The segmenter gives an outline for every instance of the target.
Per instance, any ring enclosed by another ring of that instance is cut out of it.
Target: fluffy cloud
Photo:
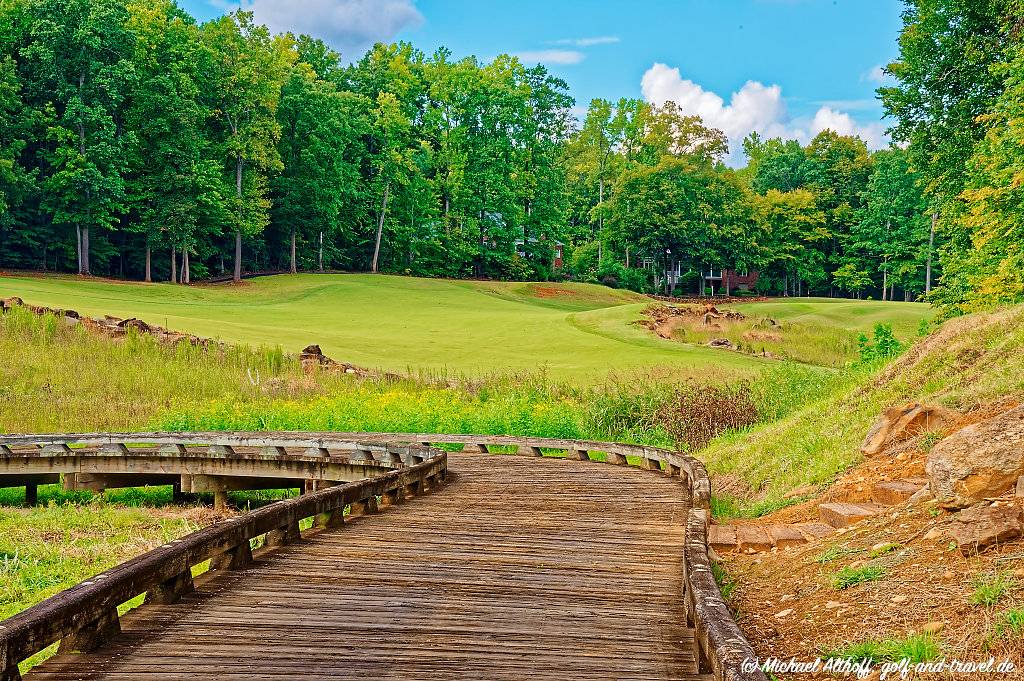
[[[305,0],[300,3],[289,0],[242,0],[239,6],[253,12],[257,21],[266,25],[274,32],[289,31],[308,34],[321,39],[340,51],[346,59],[358,59],[367,48],[377,41],[389,41],[402,29],[419,25],[424,19],[411,0]]]
[[[780,86],[776,85],[767,86],[759,82],[749,81],[731,95],[728,103],[720,96],[681,76],[679,69],[656,62],[644,75],[641,82],[642,95],[649,101],[659,105],[670,100],[676,102],[685,113],[699,115],[706,124],[722,130],[728,136],[730,144],[729,164],[738,165],[743,163],[741,144],[743,138],[754,131],[766,137],[779,137],[797,139],[804,144],[824,129],[831,129],[844,135],[859,135],[873,148],[879,148],[887,144],[882,124],[861,125],[848,114],[828,106],[821,106],[810,120],[793,120],[789,117]]]
[[[586,57],[583,53],[577,50],[569,50],[551,49],[547,50],[525,51],[516,53],[516,56],[527,65],[537,63],[563,65],[579,64]]]

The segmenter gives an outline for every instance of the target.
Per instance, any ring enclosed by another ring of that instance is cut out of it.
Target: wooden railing
[[[352,516],[375,512],[380,498],[384,504],[395,503],[408,494],[419,494],[440,484],[447,472],[447,453],[419,445],[397,446],[373,443],[361,446],[363,451],[378,451],[410,464],[368,479],[332,487],[270,505],[211,526],[164,545],[60,593],[0,623],[0,681],[20,681],[19,663],[58,641],[62,652],[92,651],[120,632],[118,607],[144,593],[148,603],[170,604],[193,589],[193,568],[209,561],[210,571],[241,569],[251,562],[253,541],[262,537],[265,551],[300,539],[300,521],[312,518],[317,528],[335,527],[344,523],[346,506]],[[204,435],[134,434],[121,436],[51,436],[60,444],[96,443],[99,438],[121,443],[162,440],[175,445],[232,441],[240,447],[242,440],[221,434]],[[261,446],[285,447],[298,446],[358,449],[362,444],[341,438],[281,437],[260,435]],[[4,438],[4,443],[20,444],[29,438]],[[245,441],[249,444],[257,441],[254,435]]]
[[[705,468],[698,459],[665,449],[638,445],[579,440],[500,436],[405,433],[165,433],[65,436],[23,437],[38,444],[79,444],[96,446],[111,442],[161,444],[189,442],[216,442],[239,447],[328,447],[375,453],[374,460],[401,461],[409,466],[368,480],[348,484],[272,505],[206,529],[150,552],[35,606],[0,625],[0,681],[19,680],[17,662],[60,640],[62,649],[90,649],[117,631],[116,606],[146,591],[148,601],[169,602],[192,588],[190,567],[210,559],[212,569],[236,569],[251,559],[249,540],[265,534],[269,545],[278,545],[298,536],[298,520],[315,516],[320,526],[342,522],[341,510],[352,504],[358,512],[373,505],[377,497],[392,498],[402,490],[414,491],[437,483],[446,476],[447,456],[430,446],[437,444],[462,444],[465,451],[487,452],[494,448],[514,448],[517,455],[534,456],[556,453],[575,460],[600,460],[613,465],[630,465],[679,477],[691,502],[686,524],[682,593],[688,623],[694,630],[701,671],[721,681],[766,681],[766,674],[743,663],[756,660],[752,649],[730,613],[712,573],[707,540],[710,517],[711,485]],[[0,437],[0,445],[17,444],[23,440]]]

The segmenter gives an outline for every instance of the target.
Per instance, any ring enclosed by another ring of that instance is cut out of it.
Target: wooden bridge
[[[294,485],[306,493],[216,524],[144,554],[49,599],[0,624],[0,681],[21,680],[19,663],[59,642],[58,654],[27,672],[27,679],[322,679],[595,679],[765,679],[742,663],[754,655],[724,604],[709,567],[707,543],[710,484],[701,463],[667,450],[621,444],[527,438],[414,434],[216,433],[103,434],[0,437],[0,486],[40,484],[41,476],[84,476],[93,489],[131,484],[131,477],[209,491]],[[436,444],[462,444],[463,452],[445,453]],[[127,611],[126,603],[144,594],[145,604]],[[492,455],[498,447],[519,456]]]

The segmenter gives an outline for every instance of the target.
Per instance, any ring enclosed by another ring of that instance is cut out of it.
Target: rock
[[[885,508],[877,504],[829,503],[818,505],[819,518],[824,522],[836,528],[843,528],[856,523],[880,512]]]
[[[775,614],[775,618],[779,619],[783,619],[793,614],[796,610],[789,608],[779,612]]]
[[[960,512],[948,528],[948,534],[958,545],[960,552],[966,556],[981,552],[992,545],[1012,540],[1024,535],[1024,510],[1016,506],[985,506],[979,505]]]
[[[863,454],[869,457],[878,455],[891,444],[904,441],[920,433],[948,428],[958,416],[956,412],[937,406],[918,403],[911,403],[901,407],[896,407],[886,410],[870,429],[863,442],[860,449]]]
[[[926,482],[907,480],[896,480],[876,483],[872,486],[871,495],[872,500],[877,503],[890,506],[900,504],[910,499],[918,492],[925,488]]]
[[[899,604],[905,602],[909,600],[908,596],[902,594],[898,594],[891,599],[891,602]]]
[[[923,536],[923,540],[929,541],[934,540],[940,538],[943,534],[942,530],[937,527],[928,530]]]
[[[24,304],[23,300],[19,297],[14,296],[4,299],[0,300],[0,310],[7,310],[17,306],[23,306]]]
[[[315,344],[311,344],[303,349],[301,352],[302,355],[312,355],[322,357],[323,354],[319,345]]]
[[[843,603],[836,601],[830,601],[826,601],[825,608],[830,610],[838,608],[843,606]]]
[[[1014,488],[1020,476],[1024,475],[1024,406],[1020,406],[989,419],[966,427],[941,441],[930,452],[926,465],[930,489],[941,505],[947,508],[963,508],[986,498],[999,496]]]
[[[913,495],[907,500],[908,504],[913,505],[922,504],[934,500],[934,497],[929,489],[926,485]]]
[[[738,547],[735,527],[726,525],[711,525],[708,529],[708,541],[711,548],[717,551],[735,551]]]
[[[1024,497],[1024,474],[1018,478],[1016,485],[1015,494],[1018,497]]]
[[[64,316],[63,319],[65,325],[69,327],[73,327],[78,325],[82,322],[78,317]]]
[[[811,523],[800,523],[793,526],[800,532],[810,541],[823,538],[831,535],[835,533],[835,528],[824,523],[817,522]]]
[[[922,634],[929,634],[933,635],[937,634],[943,630],[945,626],[945,622],[936,621],[932,621],[923,625],[920,630]]]
[[[805,544],[807,541],[798,529],[787,525],[772,525],[767,528],[768,533],[775,546],[781,549]]]
[[[773,545],[772,539],[764,529],[758,526],[748,525],[741,525],[736,527],[737,542],[740,550],[747,553],[767,551],[771,549]]]
[[[118,327],[122,329],[133,329],[143,334],[147,334],[151,332],[150,326],[144,321],[135,318],[131,318],[122,321],[117,324]]]
[[[725,338],[715,338],[706,343],[707,347],[734,350],[735,346],[729,339]]]

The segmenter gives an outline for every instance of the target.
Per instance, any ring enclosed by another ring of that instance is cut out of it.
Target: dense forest
[[[201,25],[170,0],[0,0],[0,267],[180,282],[266,270],[371,270],[428,276],[533,279],[569,277],[643,290],[693,291],[707,268],[760,271],[759,291],[795,295],[852,295],[911,300],[927,295],[953,312],[1024,297],[1024,59],[1021,0],[907,0],[899,59],[886,69],[894,82],[878,91],[893,124],[893,147],[872,153],[862,140],[825,130],[807,144],[752,135],[745,140],[746,168],[728,168],[726,136],[670,103],[658,106],[639,100],[594,101],[578,120],[565,81],[505,54],[488,63],[440,50],[428,56],[409,44],[378,45],[356,60],[308,36],[274,35],[241,10]],[[556,245],[564,249],[565,261],[555,268]]]

